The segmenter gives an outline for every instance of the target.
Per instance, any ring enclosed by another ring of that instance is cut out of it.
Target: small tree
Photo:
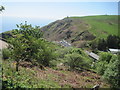
[[[16,71],[20,70],[18,68],[20,61],[24,61],[27,60],[31,61],[33,58],[32,59],[32,54],[35,53],[36,49],[31,47],[33,41],[34,42],[36,39],[37,41],[37,38],[41,37],[41,34],[39,33],[40,31],[38,27],[35,27],[35,28],[30,25],[27,25],[26,21],[24,25],[22,24],[16,26],[20,29],[18,29],[14,30],[13,37],[9,38],[8,41],[12,46],[11,48],[12,52],[12,54],[11,58],[15,60],[16,62]]]
[[[53,58],[52,53],[52,48],[48,46],[52,43],[50,43],[41,38],[42,37],[41,30],[40,32],[39,27],[35,27],[34,29],[31,25],[27,25],[25,22],[25,25],[21,24],[16,26],[20,29],[18,30],[16,30],[15,34],[12,38],[11,37],[9,41],[12,46],[12,54],[13,52],[12,58],[15,59],[16,63],[16,71],[18,71],[19,62],[22,61],[29,61],[33,63],[33,64],[37,64],[36,63],[40,65],[49,66],[49,61]]]
[[[27,43],[23,43],[24,39],[23,39],[21,34],[16,36],[18,37],[16,38],[11,38],[10,42],[12,45],[11,49],[12,47],[11,51],[12,49],[12,60],[13,58],[16,62],[16,71],[20,70],[18,69],[19,63],[19,62],[24,60],[26,56],[25,57],[27,47]]]

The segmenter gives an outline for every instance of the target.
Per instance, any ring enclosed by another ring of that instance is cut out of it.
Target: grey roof
[[[100,57],[96,54],[92,52],[89,54],[89,55],[95,59],[98,60],[99,58]]]
[[[99,56],[96,54],[92,52],[86,51],[85,50],[86,54],[87,54],[94,59],[99,60]]]

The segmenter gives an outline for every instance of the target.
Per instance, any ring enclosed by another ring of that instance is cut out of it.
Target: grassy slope
[[[117,35],[118,35],[118,17],[116,16],[108,16],[104,15],[106,16],[91,16],[85,17],[82,19],[86,21],[85,22],[89,23],[91,27],[89,30],[91,31],[89,32],[91,32],[97,36],[101,38],[103,37],[106,38],[106,36],[110,34]]]
[[[110,86],[104,82],[99,75],[96,74],[91,72],[80,72],[82,73],[73,72],[65,70],[65,67],[63,66],[57,68],[57,70],[50,68],[46,67],[46,70],[42,70],[35,66],[31,67],[31,64],[27,62],[22,62],[20,65],[20,70],[18,75],[16,71],[15,73],[15,62],[11,61],[3,61],[3,81],[4,81],[8,80],[9,82],[8,83],[10,84],[12,81],[15,86],[18,85],[23,88],[63,88],[61,87],[67,88],[71,87],[76,88],[92,88],[94,85],[99,84],[100,84],[101,88],[107,88]],[[12,88],[12,84],[11,87],[7,87],[10,88]]]
[[[101,15],[99,16],[94,16],[78,17],[73,17],[65,18],[61,20],[59,20],[55,22],[51,23],[48,25],[42,28],[42,29],[45,33],[44,35],[46,39],[54,41],[52,40],[60,40],[65,39],[70,42],[72,42],[70,41],[74,39],[77,40],[73,43],[78,42],[82,40],[84,41],[88,41],[89,38],[95,36],[97,38],[105,38],[109,35],[111,34],[114,35],[118,35],[118,16],[116,15]],[[68,34],[72,35],[68,38],[66,38]],[[80,37],[80,34],[83,32],[85,32],[84,35],[83,33]],[[88,36],[87,38],[85,37]],[[90,40],[92,40],[91,38]],[[85,31],[88,31],[86,32]]]

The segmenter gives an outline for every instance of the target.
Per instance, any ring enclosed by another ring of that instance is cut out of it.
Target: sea
[[[34,28],[34,26],[38,26],[42,27],[51,23],[52,22],[56,21],[55,20],[49,19],[35,18],[27,18],[13,17],[2,17],[1,23],[0,26],[0,33],[8,31],[15,29],[17,29],[16,24],[18,24],[18,25],[22,23],[25,24],[25,21],[27,21],[27,24],[31,24]]]

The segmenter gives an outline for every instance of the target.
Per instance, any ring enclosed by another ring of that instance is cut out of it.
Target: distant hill
[[[118,15],[99,15],[97,16],[93,16],[77,17],[67,17],[61,20],[58,20],[47,25],[41,28],[41,29],[44,33],[44,38],[45,38],[50,41],[59,41],[63,40],[63,39],[72,44],[72,46],[81,47],[85,46],[84,45],[92,40],[100,38],[105,38],[109,35],[111,34],[112,35],[118,35]],[[2,38],[4,39],[9,38],[14,36],[15,32],[14,30],[10,31],[9,31],[2,33]],[[1,34],[0,36],[1,38]]]
[[[109,35],[111,34],[114,35],[118,35],[118,16],[116,15],[100,15],[98,16],[93,16],[77,17],[67,17],[61,20],[58,20],[47,25],[41,28],[42,29],[44,33],[44,37],[48,40],[53,41],[58,41],[64,39],[71,43],[73,43],[71,44],[78,47],[82,47],[82,45],[83,45],[87,42],[97,38],[105,38]]]

